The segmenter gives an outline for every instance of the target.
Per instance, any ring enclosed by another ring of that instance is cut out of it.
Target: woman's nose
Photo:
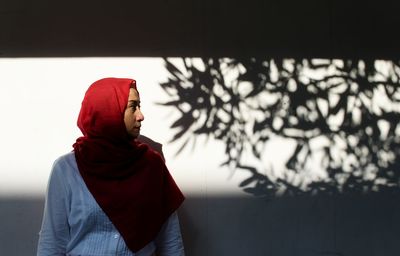
[[[137,121],[143,121],[144,120],[144,116],[140,109],[138,109]]]

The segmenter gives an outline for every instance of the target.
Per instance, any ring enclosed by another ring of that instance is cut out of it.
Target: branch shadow
[[[172,99],[158,104],[175,109],[181,115],[169,126],[176,131],[170,142],[181,143],[178,154],[199,136],[207,136],[225,144],[225,160],[220,165],[235,170],[240,170],[248,173],[249,177],[241,182],[239,186],[247,193],[257,196],[272,197],[276,196],[348,193],[365,193],[383,191],[399,192],[400,128],[398,124],[400,117],[400,61],[349,59],[272,59],[246,58],[242,59],[226,58],[184,58],[176,60],[164,59],[169,76],[168,80],[159,85]],[[289,153],[285,160],[278,163],[280,170],[274,170],[266,164],[269,152],[265,150],[277,137],[292,146],[282,148]],[[243,156],[250,153],[255,161],[246,161]]]

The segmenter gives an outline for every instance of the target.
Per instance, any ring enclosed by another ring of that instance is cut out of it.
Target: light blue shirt
[[[37,256],[59,256],[63,255],[74,256],[150,256],[155,252],[156,248],[160,255],[171,256],[183,256],[184,252],[178,217],[175,211],[164,224],[157,237],[138,252],[134,253],[129,250],[121,236],[112,223],[99,206],[87,188],[79,172],[76,162],[74,153],[72,152],[57,159],[53,166],[48,185],[42,226],[39,235],[38,251]]]

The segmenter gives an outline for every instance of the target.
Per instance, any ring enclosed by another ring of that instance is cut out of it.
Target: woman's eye
[[[133,110],[134,111],[138,108],[140,108],[140,105],[136,103],[132,103],[131,106],[131,107]]]
[[[137,108],[141,109],[140,108],[140,103],[137,101],[131,101],[130,105],[128,106],[134,111],[136,111]]]

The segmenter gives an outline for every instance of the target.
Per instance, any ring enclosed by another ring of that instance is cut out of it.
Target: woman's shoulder
[[[69,175],[75,172],[72,172],[77,169],[77,167],[74,151],[70,152],[60,156],[54,161],[52,169],[53,175],[64,175],[62,176]],[[72,170],[71,171],[67,171],[70,170]]]
[[[162,144],[151,139],[150,138],[143,135],[140,135],[138,138],[138,142],[139,142],[141,146],[146,148],[147,157],[156,160],[160,160],[164,162],[165,162],[165,160],[162,149]]]
[[[73,151],[68,153],[67,153],[58,157],[54,162],[54,166],[59,165],[66,165],[75,163],[76,165],[75,155]]]
[[[75,153],[72,152],[59,156],[54,162],[50,172],[48,188],[52,191],[65,191],[65,193],[69,193],[76,183],[76,172],[77,174],[76,167],[76,163],[74,154]]]

